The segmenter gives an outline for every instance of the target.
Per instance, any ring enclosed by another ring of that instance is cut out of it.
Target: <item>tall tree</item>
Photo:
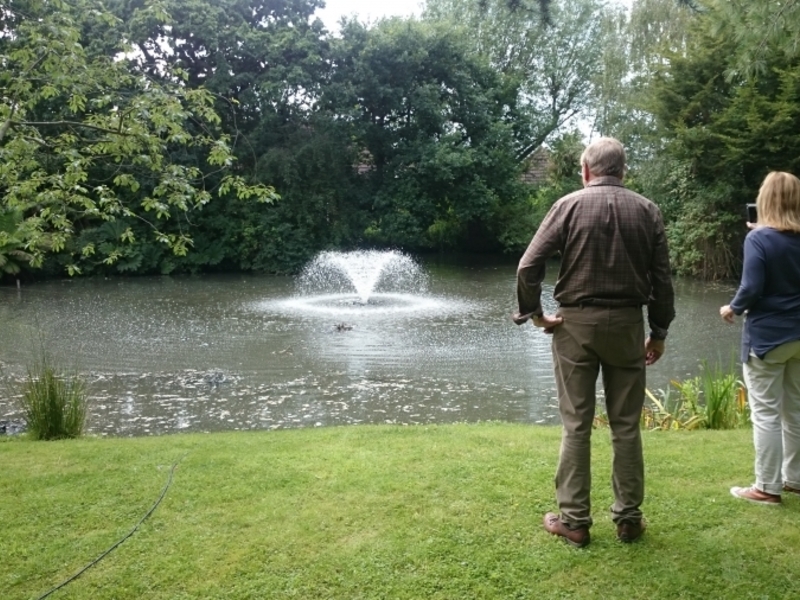
[[[725,30],[736,41],[735,59],[730,66],[728,73],[732,77],[739,74],[752,75],[767,72],[775,52],[782,54],[788,60],[794,60],[800,56],[800,0],[785,0],[777,2],[729,2],[717,0],[705,0],[702,4],[706,10],[714,11],[718,16],[719,31]]]
[[[452,26],[463,27],[474,51],[488,59],[494,68],[517,81],[519,94],[518,111],[515,115],[517,159],[523,160],[543,144],[554,132],[583,116],[594,89],[594,74],[601,65],[597,58],[598,49],[603,46],[601,20],[605,4],[599,0],[553,0],[549,5],[550,24],[542,22],[538,2],[521,2],[511,11],[507,0],[428,0],[424,19],[447,22]]]
[[[237,142],[238,168],[245,168],[257,182],[273,184],[283,201],[268,206],[230,201],[225,206],[211,207],[195,218],[198,233],[193,254],[180,262],[176,268],[205,268],[226,267],[282,271],[294,269],[318,249],[346,238],[352,161],[347,163],[346,136],[339,138],[331,132],[336,125],[315,113],[320,92],[328,79],[331,66],[328,35],[314,13],[322,4],[320,0],[163,0],[161,5],[171,18],[166,22],[149,17],[132,19],[139,0],[117,0],[117,11],[129,23],[139,59],[138,68],[152,77],[160,77],[162,62],[170,61],[185,74],[188,86],[202,86],[216,95],[216,110],[222,119],[221,128]],[[169,268],[177,261],[163,256],[164,267]]]
[[[700,15],[690,7],[674,0],[633,0],[629,10],[613,7],[604,12],[601,19],[603,45],[598,50],[598,59],[601,65],[595,74],[595,93],[592,99],[592,131],[619,138],[626,145],[631,165],[638,166],[653,158],[661,144],[649,104],[649,85],[658,70],[666,65],[669,56],[685,54],[690,24]]]
[[[0,36],[0,88],[0,207],[21,217],[14,238],[22,242],[34,266],[41,265],[49,253],[67,254],[66,267],[71,272],[80,272],[80,260],[100,254],[103,262],[114,264],[137,240],[136,227],[144,223],[155,239],[180,256],[191,244],[189,216],[212,200],[214,194],[274,200],[274,189],[264,185],[250,186],[242,172],[234,172],[235,158],[231,152],[230,139],[218,131],[219,118],[213,109],[214,99],[207,90],[185,86],[184,73],[165,60],[158,80],[131,68],[133,57],[123,22],[92,0],[55,1],[13,0],[1,9],[3,18]],[[116,224],[101,245],[87,238],[76,244],[80,231],[104,222]],[[135,15],[156,19],[169,18],[156,4],[139,9]],[[112,53],[88,33],[102,31],[118,41]],[[173,223],[176,228],[168,232],[164,226]]]
[[[780,43],[772,44],[763,52],[766,70],[732,77],[742,52],[735,31],[739,24],[730,20],[727,8],[717,10],[711,5],[690,27],[686,52],[670,54],[653,82],[650,106],[666,144],[660,160],[671,167],[664,177],[663,206],[671,223],[669,229],[676,266],[682,271],[711,278],[728,277],[736,274],[742,237],[746,233],[744,205],[755,198],[760,183],[769,170],[798,171],[800,165],[800,57],[790,58]]]
[[[433,23],[392,19],[369,29],[354,21],[345,24],[334,54],[335,69],[332,82],[322,99],[323,110],[330,111],[338,121],[349,124],[352,143],[360,154],[364,169],[362,178],[369,191],[361,208],[370,216],[365,239],[377,243],[419,248],[480,246],[496,240],[500,231],[502,206],[517,199],[519,166],[514,158],[511,117],[518,96],[512,84],[479,56],[470,52],[462,31]]]

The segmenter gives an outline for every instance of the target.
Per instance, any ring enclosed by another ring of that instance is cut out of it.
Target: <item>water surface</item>
[[[245,275],[56,281],[15,288],[0,288],[0,359],[7,380],[20,378],[42,339],[57,361],[85,374],[90,384],[91,400],[88,430],[95,434],[144,435],[183,431],[212,431],[342,425],[360,423],[438,423],[491,420],[531,423],[557,423],[549,337],[530,325],[518,327],[508,317],[514,309],[514,265],[453,266],[432,264],[423,265],[429,279],[426,293],[377,294],[366,307],[345,302],[338,304],[298,295],[295,278]],[[701,359],[731,364],[736,354],[742,325],[728,326],[718,316],[718,307],[730,300],[734,287],[677,281],[678,317],[672,328],[665,357],[648,371],[650,388],[668,387],[670,379],[697,375]],[[0,420],[21,417],[15,401],[0,394]],[[555,265],[549,269],[545,298],[550,302]]]

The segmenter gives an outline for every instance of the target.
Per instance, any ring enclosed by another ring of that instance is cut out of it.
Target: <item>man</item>
[[[645,395],[645,365],[652,365],[663,355],[668,328],[674,317],[674,298],[663,219],[657,205],[623,186],[626,158],[623,146],[616,139],[603,137],[590,144],[580,158],[584,188],[560,199],[549,211],[519,263],[517,274],[518,312],[512,317],[518,325],[532,318],[533,325],[551,334],[556,385],[563,428],[560,458],[555,481],[560,514],[546,513],[543,528],[578,548],[590,543],[591,511],[590,439],[595,411],[595,392],[598,373],[602,370],[605,398],[614,455],[612,481],[615,502],[610,508],[619,541],[634,542],[645,530],[641,509],[644,493],[644,467],[639,423]],[[561,254],[560,270],[553,295],[560,307],[555,314],[544,314],[540,298],[547,260],[557,253]],[[645,339],[642,306],[647,305],[650,335]]]

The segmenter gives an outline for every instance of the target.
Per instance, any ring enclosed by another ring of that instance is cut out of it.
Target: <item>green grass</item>
[[[0,497],[0,595],[6,599],[36,598],[83,567],[130,531],[160,495],[174,462],[180,463],[164,501],[136,533],[89,571],[50,597],[62,599],[447,599],[594,598],[598,599],[751,598],[796,598],[800,587],[800,498],[785,498],[783,507],[756,506],[730,497],[728,487],[752,481],[751,431],[646,431],[647,499],[643,507],[650,525],[641,543],[618,544],[610,518],[610,446],[607,429],[594,431],[594,539],[588,548],[578,551],[550,536],[540,527],[543,513],[554,508],[553,479],[561,436],[559,428],[492,423],[422,427],[361,426],[265,432],[106,439],[95,438],[39,443],[16,439],[0,442],[3,476]]]

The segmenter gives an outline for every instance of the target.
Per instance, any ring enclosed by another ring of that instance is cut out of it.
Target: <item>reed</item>
[[[668,389],[653,391],[646,389],[646,403],[642,410],[640,421],[641,428],[645,430],[660,430],[733,429],[750,426],[750,413],[747,398],[747,391],[742,381],[737,377],[733,360],[727,370],[718,365],[710,366],[706,360],[700,363],[701,375],[682,381],[672,380]],[[595,426],[608,427],[607,413],[599,406],[595,419]]]
[[[87,390],[85,382],[79,375],[67,373],[53,365],[46,354],[42,353],[41,357],[28,369],[27,376],[23,382],[20,401],[24,414],[29,435],[38,440],[53,440],[80,437],[83,433],[86,419],[87,401]]]
[[[736,375],[732,364],[727,370],[723,370],[718,364],[711,368],[705,360],[702,364],[702,373],[700,377],[703,392],[706,428],[711,429],[733,429],[750,424],[749,406],[746,401],[746,390],[743,383]]]
[[[644,429],[734,429],[751,425],[746,389],[742,381],[737,377],[733,361],[726,370],[717,364],[712,367],[707,361],[701,361],[701,375],[684,381],[672,381],[671,385],[677,392],[677,396],[671,390],[661,391],[661,401],[648,390],[647,394],[651,404],[643,410],[642,424]]]

